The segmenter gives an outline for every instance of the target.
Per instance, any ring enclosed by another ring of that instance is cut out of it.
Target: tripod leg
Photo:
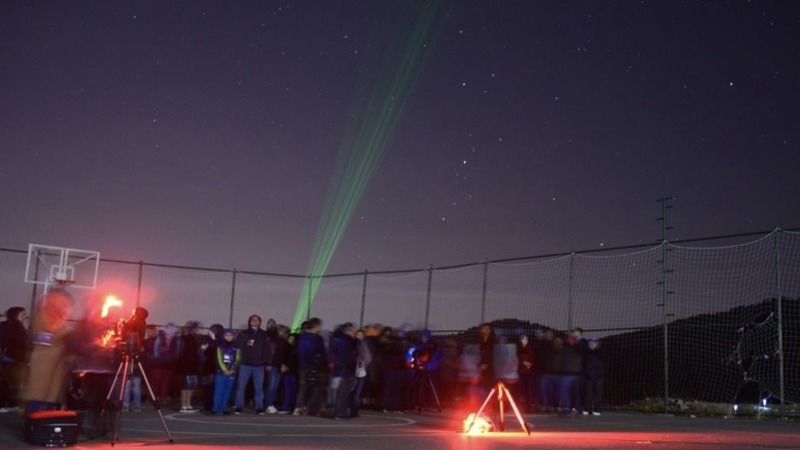
[[[136,363],[138,368],[146,385],[150,400],[153,402],[154,409],[156,410],[159,416],[164,429],[166,433],[170,443],[174,443],[169,429],[163,415],[160,404],[158,400],[155,396],[150,383],[142,366],[137,356]]]
[[[475,420],[481,415],[491,399],[493,398],[498,388],[493,387],[489,393],[485,400],[474,416],[472,422],[465,426],[466,430],[470,430],[473,425]]]
[[[93,425],[96,431],[98,429],[98,425],[104,423],[107,406],[111,404],[111,399],[113,395],[114,390],[117,385],[121,373],[123,373],[126,369],[129,362],[127,357],[121,361],[118,368],[101,409],[100,413],[98,417]],[[112,439],[116,438],[116,430],[117,429],[113,430]],[[113,445],[113,439],[111,444]],[[123,386],[124,389],[124,383]]]
[[[512,396],[508,393],[507,388],[502,384],[502,389],[506,390],[506,395],[513,410],[520,424],[525,431],[530,435],[530,430],[526,423],[523,419],[519,409],[516,404]]]
[[[504,403],[504,396],[507,396],[506,388],[502,383],[498,383],[497,388],[498,395],[497,397],[499,409],[499,413],[500,431],[505,431]]]
[[[122,403],[123,403],[125,387],[128,379],[128,373],[131,368],[130,355],[124,355],[124,365],[121,382],[119,389],[119,393],[116,413],[112,433],[112,446],[114,446],[117,440],[119,427],[121,419]],[[112,390],[117,381],[116,378],[112,384]]]
[[[439,399],[438,394],[432,381],[429,373],[426,373],[426,377],[430,388],[437,406],[437,410],[441,413],[442,411]]]

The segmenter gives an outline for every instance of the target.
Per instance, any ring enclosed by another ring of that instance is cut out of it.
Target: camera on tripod
[[[426,342],[420,347],[412,349],[409,365],[412,369],[423,372],[428,370],[428,365],[436,351],[437,347],[436,343],[433,341]]]
[[[143,349],[144,338],[147,325],[146,320],[150,313],[144,308],[138,307],[134,309],[132,316],[128,319],[120,319],[117,323],[114,332],[115,341],[117,350],[123,354],[134,355],[140,353]]]

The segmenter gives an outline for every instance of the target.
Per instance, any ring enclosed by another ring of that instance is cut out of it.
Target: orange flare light
[[[116,342],[115,338],[117,337],[114,330],[108,330],[101,336],[100,341],[100,346],[108,348],[112,348]]]
[[[101,311],[101,317],[106,318],[109,313],[109,309],[113,307],[121,307],[123,302],[112,295],[106,296],[106,298]]]

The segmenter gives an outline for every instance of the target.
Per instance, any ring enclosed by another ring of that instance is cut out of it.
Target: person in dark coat
[[[599,339],[590,339],[587,346],[587,350],[584,356],[585,396],[585,404],[584,415],[591,414],[597,416],[601,416],[605,373],[605,363]]]
[[[224,328],[220,323],[215,323],[209,327],[209,333],[200,341],[201,361],[200,385],[203,391],[203,411],[212,412],[214,399],[214,392],[216,381],[216,358],[217,348],[219,344],[223,339]]]
[[[200,350],[197,339],[198,322],[192,321],[186,323],[183,336],[181,336],[181,349],[177,364],[177,372],[181,378],[181,405],[180,412],[189,413],[198,411],[192,405],[192,401],[194,390],[198,387],[200,368]]]
[[[26,330],[23,322],[27,317],[27,313],[24,307],[11,307],[6,312],[6,320],[0,324],[0,349],[2,373],[0,380],[0,412],[7,412],[17,409],[19,393],[25,373],[26,365]]]
[[[279,414],[288,414],[292,413],[295,407],[297,396],[297,387],[299,370],[298,366],[296,344],[297,334],[291,334],[287,337],[284,349],[284,362],[281,368],[282,375],[281,377],[283,389],[283,404]]]
[[[266,391],[265,395],[266,401],[266,411],[272,415],[278,412],[276,405],[278,392],[282,375],[281,368],[283,364],[285,341],[280,335],[277,322],[273,319],[269,319],[265,330],[269,343],[272,357],[266,368]]]
[[[519,402],[525,412],[530,412],[533,404],[534,396],[534,357],[533,347],[529,340],[528,336],[523,334],[519,336],[516,350],[518,363],[519,389]]]
[[[235,414],[241,414],[245,398],[245,391],[248,382],[252,377],[254,388],[255,414],[260,415],[265,415],[264,402],[264,382],[267,365],[271,362],[271,347],[265,330],[260,328],[262,322],[259,315],[251,315],[248,320],[248,328],[240,332],[235,343],[242,353],[242,359],[238,374],[235,403]]]
[[[334,419],[349,419],[351,415],[349,410],[350,402],[350,396],[355,384],[355,380],[356,364],[358,356],[358,342],[355,337],[356,331],[354,325],[350,323],[345,323],[333,339],[332,348],[333,364],[332,377],[340,379],[334,405]]]
[[[557,383],[558,401],[558,407],[561,414],[571,414],[577,412],[578,402],[578,394],[577,390],[580,385],[579,381],[583,373],[583,360],[576,346],[577,340],[573,337],[568,337],[566,343],[560,338],[555,338],[553,342],[553,354],[550,363],[550,371],[555,377]]]
[[[480,358],[478,363],[479,381],[480,386],[484,388],[488,392],[493,386],[495,382],[494,369],[494,355],[495,337],[494,332],[490,324],[485,323],[480,325],[478,330],[479,342],[479,352]]]
[[[328,363],[324,340],[319,334],[322,327],[322,320],[318,318],[311,318],[306,324],[304,331],[298,336],[296,345],[299,372],[298,383],[298,391],[295,409],[293,414],[297,415],[306,414],[316,415],[320,409],[323,398]]]

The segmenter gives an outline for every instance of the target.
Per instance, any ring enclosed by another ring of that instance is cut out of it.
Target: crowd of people
[[[133,354],[142,367],[159,404],[186,413],[202,411],[212,415],[243,414],[285,414],[326,416],[340,421],[359,417],[362,407],[389,413],[458,406],[473,408],[481,404],[498,381],[504,382],[523,411],[557,412],[563,414],[601,414],[605,367],[598,339],[586,339],[579,327],[566,334],[549,329],[534,330],[532,335],[495,330],[486,322],[457,341],[455,337],[434,337],[429,331],[374,325],[358,328],[350,322],[334,326],[332,331],[325,331],[321,318],[309,318],[296,331],[269,318],[263,326],[260,315],[251,314],[244,329],[236,330],[213,324],[204,333],[199,324],[191,320],[181,327],[170,323],[160,327],[144,324],[148,311],[138,307],[128,324],[141,321],[141,329],[118,328],[100,312],[101,298],[91,296],[84,301],[82,318],[73,324],[67,324],[74,301],[66,290],[52,289],[44,297],[27,331],[24,326],[27,313],[23,308],[10,308],[0,328],[0,345],[3,361],[0,400],[3,411],[16,409],[22,401],[28,411],[60,407],[83,408],[96,414],[109,406],[106,401],[122,355]],[[135,369],[111,399],[123,399],[112,407],[138,413],[144,400],[142,374]],[[114,330],[116,343],[108,343],[109,329]]]

